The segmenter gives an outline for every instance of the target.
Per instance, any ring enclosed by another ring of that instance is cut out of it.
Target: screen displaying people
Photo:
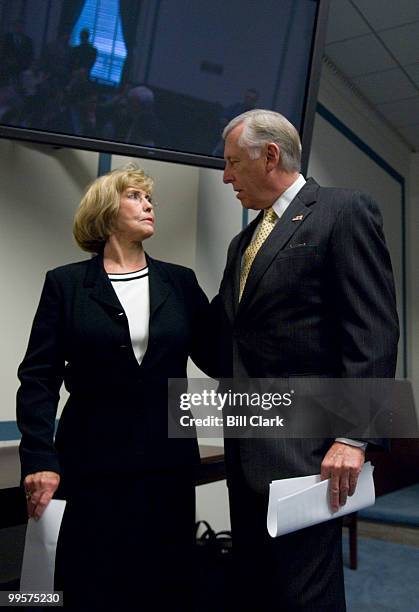
[[[222,1],[156,0],[103,3],[89,1],[70,3],[58,0],[49,8],[39,5],[38,0],[28,0],[22,10],[26,18],[12,22],[16,2],[6,0],[0,23],[0,58],[3,68],[0,81],[0,125],[84,138],[222,158],[222,147],[219,142],[220,129],[234,116],[259,104],[287,113],[301,128],[310,73],[312,43],[315,33],[318,4],[317,0],[263,0],[262,5],[238,0]]]

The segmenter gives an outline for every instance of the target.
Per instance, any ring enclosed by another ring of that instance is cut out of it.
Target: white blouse
[[[120,302],[124,310],[128,321],[131,341],[135,357],[140,365],[147,349],[149,333],[150,304],[148,274],[148,266],[135,272],[125,273],[109,273],[108,276]]]

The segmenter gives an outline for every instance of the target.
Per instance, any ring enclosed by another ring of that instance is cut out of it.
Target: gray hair
[[[225,140],[230,131],[240,124],[245,124],[238,140],[239,146],[246,148],[251,159],[258,159],[264,146],[269,143],[276,143],[280,149],[281,155],[281,167],[286,172],[299,172],[301,167],[301,144],[298,132],[294,126],[281,114],[273,111],[261,109],[255,109],[243,113],[232,119],[223,130],[222,137]]]

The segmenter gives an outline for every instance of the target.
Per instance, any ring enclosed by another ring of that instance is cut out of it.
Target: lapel
[[[164,304],[170,293],[170,280],[164,267],[158,262],[146,254],[146,259],[149,270],[149,281],[150,303],[150,327],[149,332],[151,337],[152,333],[152,325],[154,321],[154,317],[158,309]]]
[[[235,296],[237,312],[239,313],[243,311],[251,300],[255,292],[256,288],[262,277],[280,251],[289,241],[292,236],[312,212],[311,206],[316,202],[319,186],[313,179],[309,178],[304,186],[289,205],[260,249],[256,256],[248,276],[244,291],[240,303],[238,303],[238,292]],[[240,256],[237,260],[240,269]]]
[[[115,316],[124,311],[121,305],[109,279],[104,269],[103,260],[103,254],[99,254],[87,262],[87,269],[84,284],[85,288],[91,288],[90,294],[91,298],[101,304],[105,310],[106,310]]]

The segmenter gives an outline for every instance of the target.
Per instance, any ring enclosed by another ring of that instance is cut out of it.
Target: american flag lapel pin
[[[304,215],[300,214],[302,215],[298,215],[293,218],[292,219],[293,222],[299,221],[303,220]]]

